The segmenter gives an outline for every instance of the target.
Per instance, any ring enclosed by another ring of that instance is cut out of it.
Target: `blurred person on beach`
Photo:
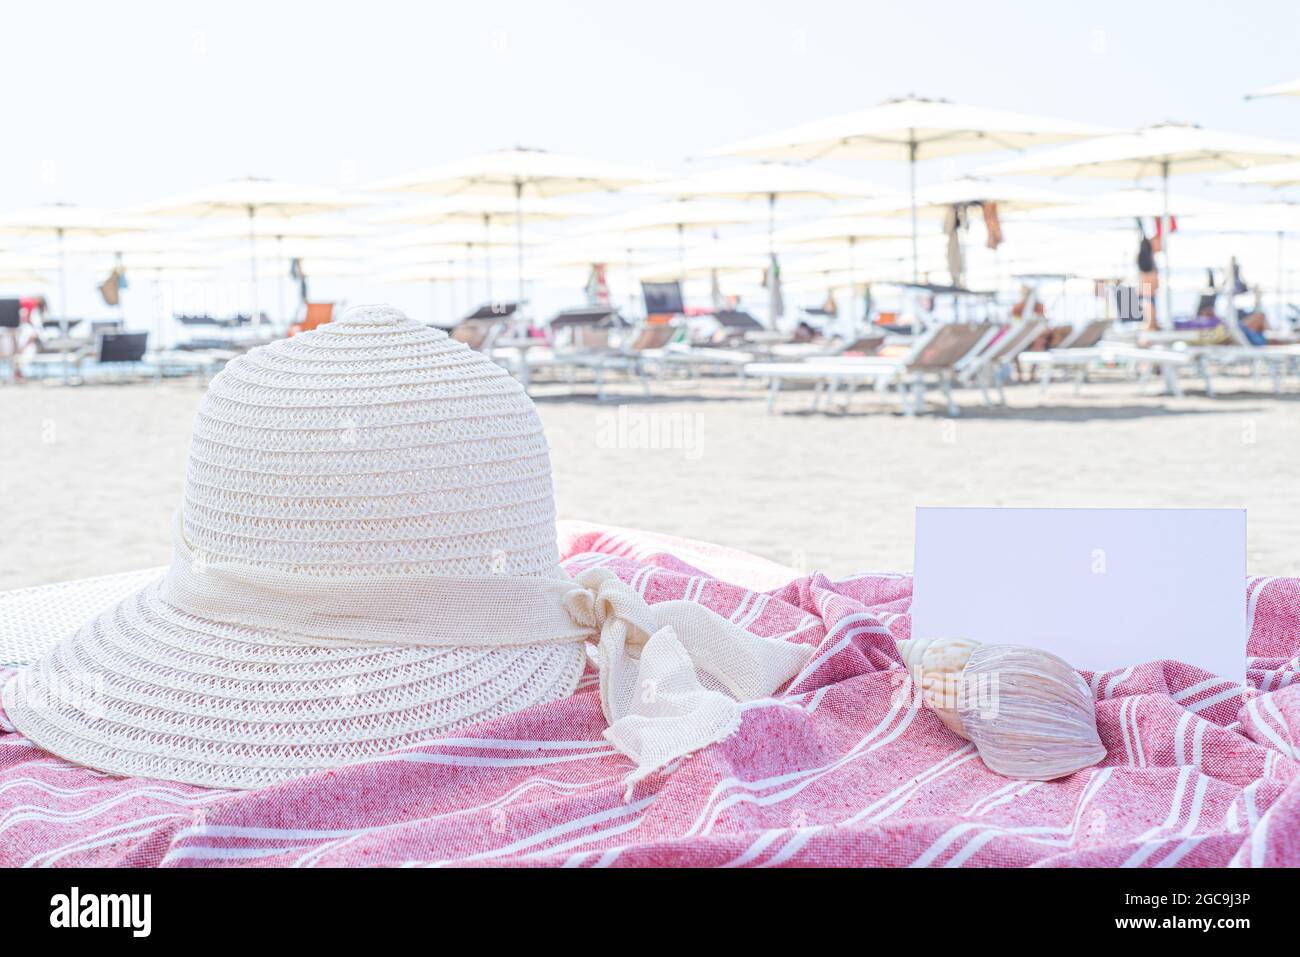
[[[24,354],[37,351],[44,317],[48,311],[48,305],[44,296],[39,295],[28,297],[20,297],[19,328],[5,328],[1,331],[6,334],[0,338],[0,356],[11,357],[14,382],[20,382],[25,380],[21,365]]]

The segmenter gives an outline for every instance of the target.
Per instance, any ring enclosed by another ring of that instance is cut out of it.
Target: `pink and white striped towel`
[[[0,714],[0,865],[248,866],[453,865],[637,866],[933,865],[1299,866],[1300,845],[1300,579],[1258,578],[1248,581],[1250,686],[1247,691],[1177,661],[1142,663],[1104,674],[1085,674],[1096,694],[1099,727],[1109,755],[1101,765],[1052,783],[1011,781],[987,771],[971,746],[915,705],[893,646],[909,630],[910,577],[868,574],[835,582],[816,574],[791,580],[781,567],[728,549],[648,534],[570,523],[561,530],[568,571],[601,564],[633,584],[652,602],[683,597],[697,600],[759,634],[816,645],[814,659],[782,697],[748,704],[738,733],[640,784],[626,803],[621,782],[629,763],[600,737],[604,724],[590,672],[573,698],[534,708],[371,761],[254,792],[223,792],[157,781],[113,777],[71,765],[25,742]]]

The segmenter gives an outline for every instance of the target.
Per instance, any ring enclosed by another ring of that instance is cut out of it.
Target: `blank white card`
[[[911,633],[915,637],[966,637],[982,642],[1032,645],[1056,653],[1081,670],[1104,671],[1158,659],[1183,661],[1244,684],[1246,648],[1246,513],[1240,509],[1079,509],[917,508]]]

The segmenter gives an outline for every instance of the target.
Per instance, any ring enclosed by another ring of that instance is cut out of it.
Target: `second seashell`
[[[984,645],[965,639],[909,639],[898,643],[904,664],[918,680],[924,705],[933,710],[946,726],[974,743],[983,761],[991,770],[1012,778],[1045,781],[1065,776],[1101,761],[1107,755],[1097,731],[1093,696],[1079,674],[1064,659],[1038,648],[1012,645]]]

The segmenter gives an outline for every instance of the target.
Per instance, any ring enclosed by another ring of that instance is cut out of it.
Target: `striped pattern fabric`
[[[159,866],[800,866],[1300,866],[1300,579],[1253,578],[1246,585],[1251,633],[1248,689],[1174,661],[1149,662],[1085,677],[1096,697],[1099,729],[1109,755],[1097,766],[1050,783],[1013,781],[988,772],[971,746],[917,706],[893,643],[909,634],[910,577],[872,573],[838,581],[794,573],[726,549],[641,533],[562,523],[562,554],[570,575],[598,565],[612,570],[654,602],[685,597],[700,602],[756,633],[811,644],[817,651],[783,695],[745,704],[739,732],[639,784],[625,802],[621,783],[630,763],[605,742],[593,672],[586,673],[576,694],[359,763],[250,792],[222,791],[93,772],[53,757],[24,740],[0,714],[0,864]]]

